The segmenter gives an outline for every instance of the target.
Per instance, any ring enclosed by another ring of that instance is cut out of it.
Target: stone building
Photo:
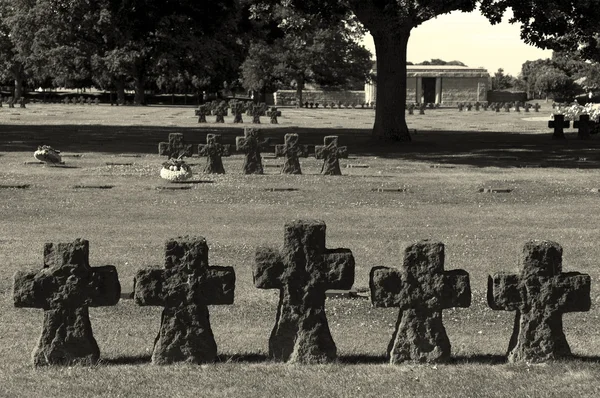
[[[487,90],[491,89],[490,76],[486,68],[475,68],[453,65],[407,65],[407,103],[434,103],[449,106],[462,102],[487,102]],[[365,88],[365,102],[376,102],[376,83],[366,83]],[[374,73],[376,74],[376,65],[374,65]]]

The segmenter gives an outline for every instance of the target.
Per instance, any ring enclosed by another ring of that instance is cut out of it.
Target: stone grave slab
[[[0,189],[27,189],[31,187],[31,185],[29,184],[0,184]]]
[[[115,186],[111,185],[74,185],[73,188],[76,189],[111,189]]]
[[[539,362],[568,357],[572,354],[563,331],[562,317],[564,313],[584,311],[589,311],[591,305],[590,290],[591,280],[589,275],[576,272],[562,273],[562,247],[556,242],[544,240],[530,240],[524,246],[521,257],[522,270],[520,274],[498,273],[488,277],[488,287],[487,294],[489,306],[494,310],[516,311],[515,321],[507,352],[508,362]]]
[[[234,304],[235,274],[233,267],[209,266],[208,257],[208,247],[205,238],[186,236],[168,240],[165,246],[165,263],[163,269],[151,268],[138,271],[134,281],[134,299],[137,304],[143,306],[160,306],[164,307],[161,317],[160,329],[154,343],[152,358],[153,364],[167,364],[176,362],[201,363],[214,362],[217,356],[217,347],[209,320],[208,305],[223,305]]]
[[[409,192],[408,188],[392,188],[384,187],[381,187],[377,188],[372,188],[371,191],[374,192]]]
[[[106,162],[104,163],[108,166],[133,166],[133,163],[131,162]]]
[[[371,269],[370,276],[371,302],[378,307],[396,307],[400,310],[397,325],[388,348],[388,355],[391,365],[406,361],[421,362],[442,362],[450,359],[451,345],[442,321],[442,310],[454,307],[469,307],[471,303],[471,295],[469,275],[465,270],[444,271],[444,243],[425,240],[406,247],[402,270],[385,267],[375,267]]]
[[[347,163],[346,168],[368,168],[371,167],[367,164],[348,164]]]
[[[14,275],[13,298],[15,307],[42,308],[44,312],[42,331],[37,347],[33,350],[33,362],[35,366],[53,365],[94,364],[99,361],[100,351],[92,332],[88,308],[93,307],[115,305],[119,300],[121,291],[116,268],[111,265],[96,267],[89,267],[89,241],[81,239],[77,239],[70,243],[46,243],[44,249],[43,270],[33,272],[19,271]]]
[[[253,269],[253,279],[256,287],[264,289],[280,289],[280,296],[275,325],[269,340],[269,357],[279,360],[300,363],[323,363],[333,361],[337,355],[337,350],[329,329],[324,307],[326,291],[332,289],[350,289],[354,281],[354,258],[350,249],[327,249],[325,243],[326,224],[322,221],[316,220],[295,220],[285,224],[284,243],[281,250],[262,247],[257,249],[255,263]]]
[[[298,188],[288,187],[273,187],[271,188],[265,188],[264,190],[268,192],[286,192],[299,191],[299,189]]]
[[[478,192],[483,193],[508,193],[512,192],[512,189],[511,188],[507,188],[500,187],[496,188],[480,188],[478,191]]]

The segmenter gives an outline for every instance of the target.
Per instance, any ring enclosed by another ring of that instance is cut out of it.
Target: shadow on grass
[[[118,365],[136,365],[147,364],[151,363],[151,355],[145,355],[123,356],[112,358],[102,358],[100,362],[101,365],[113,366]]]
[[[538,132],[522,133],[499,131],[454,131],[422,130],[413,135],[411,143],[374,140],[371,136],[371,129],[339,128],[276,127],[262,130],[264,138],[270,138],[272,145],[283,142],[284,135],[292,131],[300,135],[302,143],[312,148],[316,145],[321,145],[325,136],[338,135],[340,145],[347,146],[350,155],[370,156],[447,165],[481,167],[540,167],[600,169],[600,157],[594,154],[600,147],[600,137],[594,135],[591,140],[579,140],[575,132],[565,133],[567,140],[552,140],[550,132],[543,134]],[[194,127],[72,125],[1,125],[0,130],[0,146],[5,151],[33,151],[40,144],[50,145],[64,152],[98,152],[118,154],[158,154],[158,142],[167,142],[169,133],[183,133],[187,143],[194,144],[194,153],[198,152],[195,144],[206,143],[206,133],[220,133],[224,144],[231,144],[235,149],[235,137],[243,135],[243,128],[249,126]]]
[[[457,365],[466,364],[496,365],[504,364],[507,363],[507,357],[504,355],[480,354],[474,355],[454,356],[450,359],[449,364]]]
[[[267,355],[258,353],[246,353],[242,354],[224,354],[218,355],[216,362],[221,363],[257,363],[268,362],[272,361]]]
[[[337,360],[342,364],[385,364],[389,362],[387,356],[383,355],[361,354],[353,354],[349,355],[340,355]]]
[[[573,355],[572,359],[574,360],[583,362],[588,363],[596,363],[600,364],[600,356],[589,356]]]

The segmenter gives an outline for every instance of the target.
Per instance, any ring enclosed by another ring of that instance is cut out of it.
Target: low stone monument
[[[210,105],[208,104],[201,104],[195,111],[195,115],[198,116],[198,123],[207,123],[206,116],[211,113],[210,112]]]
[[[555,114],[553,120],[548,121],[548,127],[553,128],[553,132],[552,139],[558,139],[562,140],[566,139],[564,132],[564,128],[570,128],[570,120],[565,120],[565,116],[562,114]]]
[[[198,145],[198,150],[199,156],[207,156],[207,162],[203,172],[210,174],[225,174],[225,170],[222,161],[223,156],[227,157],[230,156],[230,145],[224,145],[220,143],[221,135],[219,134],[207,134],[206,139],[207,143]]]
[[[152,358],[153,364],[166,364],[176,362],[202,363],[213,362],[217,355],[217,347],[210,324],[207,305],[221,305],[234,304],[235,274],[233,267],[208,266],[208,246],[204,237],[186,237],[167,240],[165,250],[165,269],[150,268],[138,271],[135,277],[134,288],[134,299],[137,304],[143,306],[161,306],[165,307],[162,313],[159,333],[155,340]]]
[[[302,174],[299,159],[301,157],[307,157],[309,151],[307,145],[299,145],[299,136],[295,133],[289,133],[285,135],[285,141],[283,145],[275,145],[275,155],[278,157],[284,156],[284,164],[281,173],[284,174]]]
[[[168,156],[169,159],[174,158],[179,158],[184,156],[191,157],[193,152],[193,148],[191,144],[186,144],[182,133],[170,133],[169,135],[168,142],[159,142],[159,155]]]
[[[243,174],[263,174],[264,172],[261,155],[260,152],[266,150],[268,146],[269,140],[262,140],[260,136],[260,130],[252,128],[244,128],[244,137],[236,137],[236,149],[246,154],[243,166]]]
[[[533,240],[525,243],[521,260],[523,268],[520,274],[498,273],[488,277],[488,304],[494,310],[516,311],[513,333],[510,340],[507,354],[509,362],[538,362],[571,356],[571,352],[563,331],[562,314],[568,312],[589,311],[591,305],[590,290],[591,276],[575,272],[562,273],[562,248],[557,242],[538,240]]]
[[[324,136],[324,145],[319,145],[315,146],[315,155],[316,159],[323,159],[324,161],[321,171],[321,174],[326,175],[341,175],[341,170],[339,164],[339,158],[348,158],[348,152],[347,147],[338,147],[338,136]]]
[[[278,124],[278,120],[277,118],[280,113],[280,111],[278,111],[276,107],[271,107],[269,111],[265,114],[270,117],[270,123],[273,124]]]
[[[275,325],[269,340],[269,357],[279,360],[302,363],[324,363],[334,360],[337,355],[337,350],[329,329],[324,306],[326,289],[350,289],[354,281],[354,258],[350,249],[326,249],[326,226],[324,222],[316,220],[296,220],[286,223],[283,248],[279,250],[261,247],[257,249],[253,274],[254,286],[264,289],[280,289],[280,296]]]
[[[373,267],[370,274],[371,303],[377,307],[398,307],[400,311],[396,328],[388,347],[388,354],[391,365],[406,361],[423,362],[441,362],[450,359],[451,346],[442,321],[442,309],[454,307],[469,307],[471,302],[471,292],[468,272],[461,270],[444,271],[444,243],[424,240],[406,247],[402,270],[384,267]]]
[[[35,366],[53,365],[94,364],[99,361],[100,351],[92,332],[88,307],[111,306],[116,304],[120,297],[120,287],[116,268],[111,265],[96,267],[89,267],[89,241],[78,239],[70,243],[45,243],[43,269],[36,272],[19,271],[14,276],[14,286],[13,295],[15,307],[42,308],[44,312],[42,332],[37,346],[33,352],[33,362]]]

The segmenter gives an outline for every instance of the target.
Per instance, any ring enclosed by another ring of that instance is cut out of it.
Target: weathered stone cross
[[[520,275],[504,273],[498,273],[488,278],[488,303],[493,310],[516,311],[514,327],[507,353],[509,362],[527,361],[536,362],[570,356],[571,352],[563,331],[562,316],[565,312],[588,311],[591,305],[590,290],[590,276],[576,272],[562,273],[562,248],[557,242],[532,240],[525,244],[522,255],[523,270]]]
[[[565,116],[561,114],[554,114],[554,120],[548,121],[548,127],[554,129],[552,139],[565,139],[564,128],[570,128],[570,120],[564,120]]]
[[[134,297],[136,304],[144,306],[165,306],[161,318],[160,330],[155,340],[152,358],[154,364],[164,364],[176,362],[205,363],[214,361],[217,355],[217,346],[210,325],[207,305],[232,304],[234,300],[235,274],[233,267],[208,266],[208,245],[203,237],[186,237],[167,240],[165,251],[165,269],[150,268],[138,271],[135,277],[134,288]]]
[[[322,363],[336,359],[337,350],[329,329],[324,306],[326,289],[350,289],[354,281],[354,259],[350,249],[326,249],[325,244],[326,226],[324,222],[316,220],[297,220],[286,223],[283,249],[279,251],[269,248],[258,248],[256,254],[256,260],[253,271],[254,286],[264,289],[280,289],[280,296],[275,325],[269,340],[269,357],[285,361],[304,363]]]
[[[591,139],[590,132],[595,124],[595,122],[590,120],[590,115],[586,114],[581,114],[583,115],[579,115],[579,119],[573,122],[573,128],[578,129],[578,139]]]
[[[424,240],[416,243],[406,248],[402,270],[384,267],[374,267],[370,273],[370,281],[371,299],[374,306],[381,307],[398,307],[400,311],[396,329],[388,346],[389,361],[393,364],[405,361],[426,362],[440,362],[450,359],[451,346],[442,321],[442,309],[454,307],[469,307],[471,302],[469,275],[463,270],[444,271],[444,243]]]
[[[37,346],[33,352],[33,362],[35,366],[51,365],[94,364],[99,360],[100,351],[93,334],[89,317],[88,307],[111,306],[116,304],[120,297],[120,286],[116,269],[113,265],[97,267],[89,267],[89,241],[78,239],[70,243],[46,243],[44,249],[44,264],[42,270],[35,272],[17,272],[14,277],[14,307],[42,308],[44,312],[42,332]]]
[[[221,134],[207,134],[206,140],[207,144],[198,144],[198,150],[199,156],[207,156],[207,162],[203,172],[211,174],[225,174],[225,170],[222,161],[221,157],[225,156],[226,157],[230,156],[230,145],[224,145],[220,143]]]
[[[191,157],[192,155],[193,149],[191,144],[185,144],[184,138],[182,133],[169,133],[169,142],[159,142],[159,155],[166,155],[169,159],[174,158],[178,158],[182,156]]]
[[[236,147],[237,151],[245,152],[246,157],[243,166],[243,174],[263,174],[263,167],[260,152],[266,150],[268,147],[269,140],[260,140],[260,130],[252,128],[244,128],[244,137],[236,137]]]
[[[299,159],[299,157],[308,157],[308,145],[300,145],[298,142],[300,137],[295,133],[287,133],[285,136],[283,145],[275,145],[275,155],[278,157],[284,156],[284,164],[282,170],[282,174],[302,174]]]
[[[319,145],[315,146],[315,157],[318,159],[323,159],[324,161],[321,172],[321,174],[328,175],[341,175],[341,172],[339,164],[339,158],[348,158],[348,152],[347,147],[338,147],[338,136],[326,136],[324,139],[324,145]]]

